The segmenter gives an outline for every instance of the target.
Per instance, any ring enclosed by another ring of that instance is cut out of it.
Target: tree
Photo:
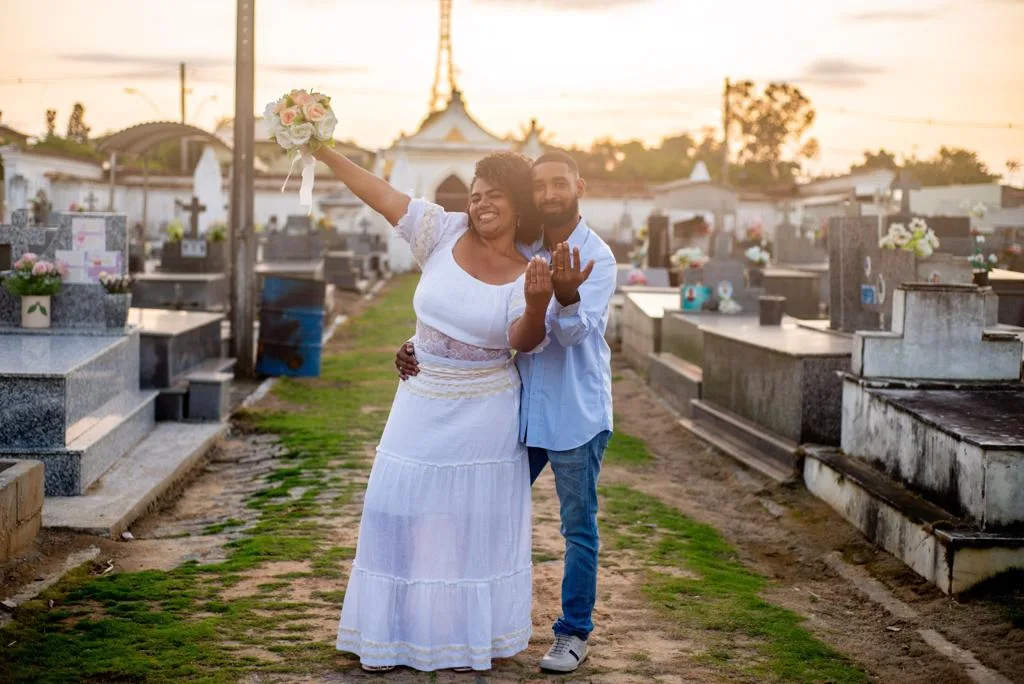
[[[71,114],[69,118],[66,137],[70,140],[83,144],[88,143],[88,135],[91,129],[85,124],[84,119],[85,109],[83,104],[79,103],[75,103]]]
[[[740,175],[746,184],[785,181],[791,181],[800,172],[802,160],[814,158],[818,152],[817,140],[805,136],[815,121],[816,113],[808,98],[795,86],[785,83],[771,83],[759,94],[753,82],[745,81],[729,86],[730,134],[737,132],[742,145],[737,158],[738,163],[746,168],[746,173]]]
[[[979,159],[976,152],[962,148],[944,147],[943,145],[933,158],[927,159],[912,157],[904,160],[902,164],[897,162],[895,153],[882,149],[875,153],[865,150],[863,163],[851,166],[851,172],[879,169],[887,169],[893,171],[906,170],[924,186],[932,186],[966,184],[980,184],[993,182],[999,178],[998,174],[991,173],[984,162]]]
[[[864,163],[852,165],[850,170],[854,173],[860,171],[879,170],[886,169],[884,170],[898,171],[900,166],[896,159],[896,154],[882,148],[876,153],[868,151],[864,151]]]
[[[53,109],[48,109],[45,114],[47,131],[46,135],[46,139],[53,139],[56,135],[55,131],[57,112]]]

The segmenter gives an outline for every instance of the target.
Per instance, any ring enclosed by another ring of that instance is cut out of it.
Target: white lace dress
[[[460,667],[489,670],[492,658],[509,657],[525,649],[531,635],[532,586],[529,469],[526,449],[518,441],[520,380],[510,354],[507,327],[524,312],[523,277],[508,285],[492,286],[473,278],[456,263],[451,249],[467,228],[467,215],[447,213],[435,205],[416,199],[396,229],[410,243],[423,272],[413,300],[418,322],[414,340],[421,373],[400,384],[378,449],[366,492],[356,556],[345,597],[336,645],[339,650],[355,653],[365,665],[406,665],[423,671]]]

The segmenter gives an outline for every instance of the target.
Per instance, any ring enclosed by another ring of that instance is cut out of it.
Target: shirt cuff
[[[581,304],[581,300],[564,307],[560,303],[555,297],[551,300],[553,301],[552,311],[555,315],[561,318],[567,318],[577,315]]]

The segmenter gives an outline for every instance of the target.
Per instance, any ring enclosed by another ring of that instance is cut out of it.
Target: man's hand
[[[399,372],[401,380],[404,381],[410,377],[418,375],[418,363],[416,359],[413,344],[407,341],[399,350],[396,355],[395,365]]]
[[[527,309],[533,311],[546,312],[549,303],[553,293],[552,273],[545,259],[541,257],[535,257],[530,261],[525,274],[524,293]]]
[[[571,255],[568,243],[564,242],[558,244],[555,249],[552,260],[553,272],[552,276],[554,296],[563,307],[573,304],[580,301],[579,288],[589,277],[596,263],[592,259],[581,271],[581,260],[579,248],[572,248]]]

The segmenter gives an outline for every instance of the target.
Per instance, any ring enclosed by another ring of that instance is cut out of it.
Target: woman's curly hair
[[[479,178],[505,193],[510,199],[514,208],[519,214],[519,220],[516,229],[515,239],[517,243],[531,244],[541,237],[541,229],[539,215],[534,206],[532,191],[532,161],[524,155],[511,152],[497,152],[486,156],[476,163],[474,178],[469,187]]]

